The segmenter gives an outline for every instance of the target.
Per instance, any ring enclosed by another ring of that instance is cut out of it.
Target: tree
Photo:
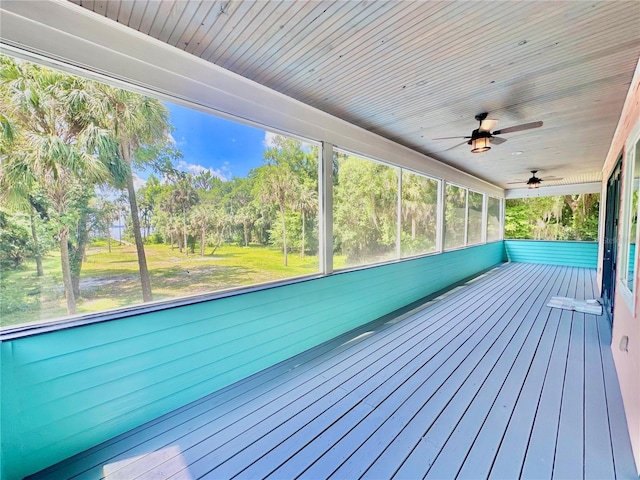
[[[254,188],[255,178],[251,177],[247,178],[236,178],[232,178],[231,187],[227,197],[228,208],[232,215],[234,224],[240,227],[242,231],[241,233],[245,247],[249,245],[251,234],[251,229],[255,221],[259,214],[256,207],[255,200],[252,194],[252,189]],[[225,203],[223,199],[218,199],[218,202]]]
[[[337,175],[334,188],[334,224],[335,248],[347,256],[347,261],[352,265],[364,260],[373,261],[387,258],[395,245],[397,234],[397,186],[398,182],[397,169],[356,157],[341,155],[336,159],[337,167]]]
[[[29,252],[28,244],[29,242],[29,235],[23,221],[22,224],[7,213],[0,210],[0,268],[7,268],[14,269],[19,267]]]
[[[136,247],[143,301],[147,302],[152,300],[152,292],[141,230],[141,225],[137,201],[132,167],[144,163],[149,163],[157,158],[158,147],[168,143],[168,133],[170,129],[168,111],[160,101],[122,89],[96,83],[92,92],[100,101],[92,112],[111,133],[118,146],[118,158],[129,167],[125,178],[114,179],[117,187],[126,187],[129,202],[133,233]],[[146,148],[146,154],[136,155],[140,150],[143,154]]]
[[[92,99],[87,93],[87,84],[85,80],[26,63],[18,63],[6,57],[0,57],[0,98],[3,114],[20,128],[19,141],[8,157],[3,160],[0,181],[4,185],[17,185],[27,189],[38,188],[46,198],[55,215],[56,235],[60,250],[62,275],[68,314],[76,313],[76,306],[70,262],[69,243],[69,229],[77,220],[75,213],[80,203],[88,202],[85,192],[86,186],[103,182],[109,177],[109,165],[114,158],[115,148],[108,135],[85,114]]]
[[[207,233],[215,222],[215,215],[213,211],[214,205],[199,204],[189,213],[190,222],[195,231],[199,232],[200,236],[200,255],[204,257],[206,243]]]
[[[257,176],[256,181],[258,192],[258,197],[264,202],[276,205],[278,209],[279,214],[285,267],[287,263],[288,235],[286,217],[287,210],[295,210],[300,203],[298,197],[306,190],[317,191],[317,149],[305,149],[301,141],[277,135],[272,139],[272,145],[263,153],[266,164],[256,169]],[[305,216],[309,211],[305,210]]]
[[[467,190],[458,186],[447,184],[445,190],[445,248],[455,247],[464,245],[465,241],[465,219],[467,202],[466,201]]]
[[[546,240],[596,240],[598,232],[599,200],[599,194],[581,194],[579,195],[551,196],[520,199],[510,199],[506,200],[505,223],[505,238],[541,239]]]
[[[308,184],[303,183],[300,184],[294,200],[295,208],[300,212],[302,221],[301,240],[301,257],[305,257],[305,236],[307,215],[312,215],[317,211],[318,205],[318,200],[317,189],[313,190]]]
[[[0,195],[6,208],[12,207],[16,212],[26,208],[29,212],[32,249],[36,263],[36,276],[44,276],[42,257],[44,248],[38,234],[38,221],[47,217],[42,195],[38,192],[33,184],[27,184],[24,179],[13,185],[0,184],[4,194]],[[0,159],[7,159],[13,156],[20,155],[20,147],[24,145],[25,140],[18,141],[20,133],[19,127],[8,117],[0,112]],[[10,102],[9,97],[4,100]]]
[[[180,176],[173,186],[173,198],[175,203],[181,212],[183,221],[182,228],[186,256],[188,254],[188,233],[187,220],[189,209],[199,202],[199,197],[191,182],[193,176],[188,174]]]
[[[287,240],[285,216],[286,210],[292,202],[294,195],[294,177],[292,172],[287,163],[279,163],[269,164],[260,167],[259,186],[259,192],[260,196],[264,202],[276,204],[279,210],[282,232],[282,237],[284,261],[284,266],[288,266],[287,247]]]
[[[104,199],[99,199],[95,201],[94,208],[96,219],[97,228],[106,236],[107,240],[108,252],[111,253],[111,227],[118,217],[117,208],[114,202]]]

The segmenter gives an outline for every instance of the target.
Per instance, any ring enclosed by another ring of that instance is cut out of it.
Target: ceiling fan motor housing
[[[475,129],[472,133],[470,140],[467,142],[470,146],[473,142],[473,141],[481,138],[492,138],[491,132],[487,131],[480,131],[479,129]]]

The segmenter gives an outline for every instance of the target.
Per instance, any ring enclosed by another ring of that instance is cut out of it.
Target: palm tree
[[[109,170],[102,158],[109,160],[115,151],[105,131],[93,124],[83,113],[91,99],[86,94],[86,81],[78,78],[26,63],[18,63],[6,57],[0,57],[0,101],[3,113],[20,129],[20,141],[3,161],[0,173],[0,183],[6,186],[16,185],[26,189],[38,188],[47,199],[56,217],[57,225],[56,237],[60,248],[62,274],[68,314],[76,313],[76,299],[74,294],[69,251],[69,230],[79,201],[88,202],[86,191],[87,185],[105,181],[109,175]]]
[[[206,236],[208,231],[214,222],[213,207],[212,205],[201,204],[195,207],[190,213],[189,218],[194,229],[200,233],[200,255],[205,256]]]
[[[302,221],[301,242],[301,257],[305,257],[305,242],[306,220],[307,214],[313,214],[317,211],[318,205],[318,198],[317,191],[305,184],[301,184],[298,190],[295,202],[296,209],[300,212]]]
[[[141,226],[133,175],[131,167],[143,162],[136,157],[136,153],[140,148],[156,146],[167,142],[169,128],[169,117],[167,108],[158,100],[153,99],[122,89],[101,84],[96,84],[92,93],[99,99],[96,109],[92,112],[112,133],[113,139],[118,143],[118,154],[120,159],[129,166],[129,170],[124,181],[115,181],[118,187],[126,186],[137,253],[143,301],[147,302],[152,300],[151,284],[148,269],[141,230]]]
[[[33,194],[31,185],[25,185],[23,181],[20,181],[13,185],[8,185],[1,184],[0,188],[3,192],[2,197],[8,207],[10,203],[17,210],[25,209],[29,210],[30,225],[33,243],[33,251],[36,262],[36,272],[37,276],[43,276],[44,274],[40,244],[37,231],[36,220],[36,201]],[[0,112],[0,159],[7,161],[8,158],[19,154],[19,146],[23,144],[24,140],[18,141],[19,128],[11,119],[4,114]],[[2,98],[0,98],[0,106],[5,106],[2,102]]]
[[[286,164],[283,163],[279,164],[268,164],[261,167],[259,184],[260,188],[260,196],[263,201],[269,203],[274,203],[278,206],[281,222],[284,260],[284,266],[288,266],[287,251],[287,241],[285,217],[285,210],[291,204],[294,191],[294,184],[295,180],[290,168]]]
[[[240,207],[233,216],[236,225],[240,226],[242,228],[244,245],[245,247],[249,247],[250,237],[250,228],[255,216],[252,206],[249,204]]]
[[[191,182],[193,176],[182,174],[173,185],[172,198],[174,203],[179,209],[182,215],[183,225],[183,234],[185,250],[186,255],[188,255],[188,248],[187,239],[188,235],[187,222],[188,210],[199,202],[199,197]]]

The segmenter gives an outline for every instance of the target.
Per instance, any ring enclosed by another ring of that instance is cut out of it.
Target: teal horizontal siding
[[[597,268],[598,246],[597,242],[557,241],[515,240],[504,240],[507,259],[512,262],[545,264],[593,268]]]
[[[2,342],[0,373],[1,408],[2,478],[8,480],[21,478],[290,357],[503,261],[504,253],[503,241],[325,277],[191,305]]]

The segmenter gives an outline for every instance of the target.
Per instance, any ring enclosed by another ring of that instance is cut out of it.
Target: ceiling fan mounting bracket
[[[482,112],[484,113],[480,113],[476,115],[475,114],[475,119],[480,122],[481,122],[487,118],[488,114],[488,112]]]

